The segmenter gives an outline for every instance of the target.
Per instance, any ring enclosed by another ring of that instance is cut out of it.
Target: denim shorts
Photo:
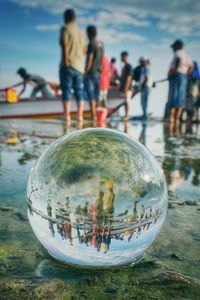
[[[99,92],[100,94],[99,85],[99,73],[89,72],[84,79],[84,80],[85,98],[90,101],[93,100],[99,101]]]
[[[168,102],[169,108],[180,108],[185,107],[186,97],[187,79],[187,75],[180,73],[176,73],[169,81],[169,89]]]
[[[83,81],[83,74],[76,70],[71,67],[64,67],[60,69],[60,84],[62,92],[62,98],[64,102],[66,101],[70,101],[72,98],[72,88],[74,91],[77,102],[83,100],[83,86],[84,88]]]

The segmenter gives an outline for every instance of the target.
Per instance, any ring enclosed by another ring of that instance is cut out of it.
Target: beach
[[[53,141],[66,133],[77,130],[77,124],[72,122],[70,128],[61,120],[39,120],[6,119],[0,121],[0,239],[1,243],[0,254],[0,299],[114,299],[173,299],[199,299],[200,289],[200,272],[199,265],[200,259],[199,248],[200,238],[199,234],[200,222],[200,167],[199,148],[200,132],[198,124],[190,125],[182,124],[180,128],[171,129],[164,123],[152,120],[147,122],[122,122],[117,119],[110,120],[108,127],[124,132],[142,142],[155,157],[163,170],[167,181],[169,198],[167,217],[159,235],[154,242],[139,261],[118,267],[96,268],[80,267],[58,262],[51,257],[38,242],[32,230],[27,217],[26,189],[29,173],[36,160]],[[84,122],[83,128],[92,127],[91,123]]]

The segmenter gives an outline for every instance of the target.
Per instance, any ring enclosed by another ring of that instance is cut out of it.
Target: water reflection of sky
[[[60,120],[0,120],[0,183],[4,188],[0,190],[1,195],[5,196],[4,201],[8,201],[9,195],[14,191],[15,196],[19,196],[26,191],[27,178],[31,167],[34,163],[34,159],[25,160],[25,164],[20,164],[18,160],[26,153],[33,154],[39,156],[50,143],[60,136],[64,134],[66,129]],[[189,184],[187,179],[182,181],[181,185],[175,186],[175,190],[180,193],[184,190],[192,197],[193,192],[198,196],[199,178],[199,145],[198,140],[200,137],[200,130],[198,126],[194,125],[188,129],[185,123],[179,133],[171,134],[168,129],[164,127],[162,123],[150,122],[148,125],[137,122],[125,124],[114,121],[110,123],[112,127],[122,131],[127,130],[129,135],[139,140],[145,144],[152,154],[156,156],[160,164],[164,169],[168,183],[171,184],[168,179],[168,173],[173,172],[177,165],[178,171],[182,166],[192,168]],[[19,137],[19,142],[15,145],[6,145],[6,141],[8,137],[13,135],[13,133]],[[68,131],[75,130],[73,126]],[[14,188],[10,189],[11,183]],[[14,204],[18,207],[18,202]],[[196,181],[195,185],[192,181]]]

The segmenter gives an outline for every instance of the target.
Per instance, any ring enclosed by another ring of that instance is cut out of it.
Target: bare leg
[[[66,101],[63,103],[64,111],[64,117],[66,121],[70,121],[71,120],[70,113],[70,101]]]
[[[78,121],[81,122],[83,121],[83,113],[84,105],[84,101],[80,100],[82,101],[79,101],[77,105],[78,105]]]
[[[176,121],[175,119],[177,126],[179,124],[181,120],[181,116],[183,111],[183,108],[179,108],[178,110],[177,108],[176,115]]]
[[[96,100],[91,100],[90,104],[91,108],[92,117],[95,122],[97,120],[96,111]]]
[[[173,137],[174,129],[174,123],[170,122],[169,126],[169,130],[168,135],[169,133],[169,137]]]
[[[175,119],[175,115],[176,109],[175,108],[171,108],[170,111],[169,117],[169,121],[170,123],[174,123]]]
[[[127,101],[125,104],[125,118],[123,119],[128,120],[129,110],[129,104]]]

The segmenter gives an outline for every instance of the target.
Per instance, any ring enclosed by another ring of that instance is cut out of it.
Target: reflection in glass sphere
[[[27,191],[28,212],[29,220],[34,232],[41,243],[53,257],[61,261],[84,265],[103,266],[115,265],[138,259],[153,241],[159,232],[165,218],[167,209],[167,188],[163,173],[152,155],[138,142],[131,139],[125,134],[109,129],[87,129],[74,132],[55,141],[41,156],[32,170],[29,179]]]

